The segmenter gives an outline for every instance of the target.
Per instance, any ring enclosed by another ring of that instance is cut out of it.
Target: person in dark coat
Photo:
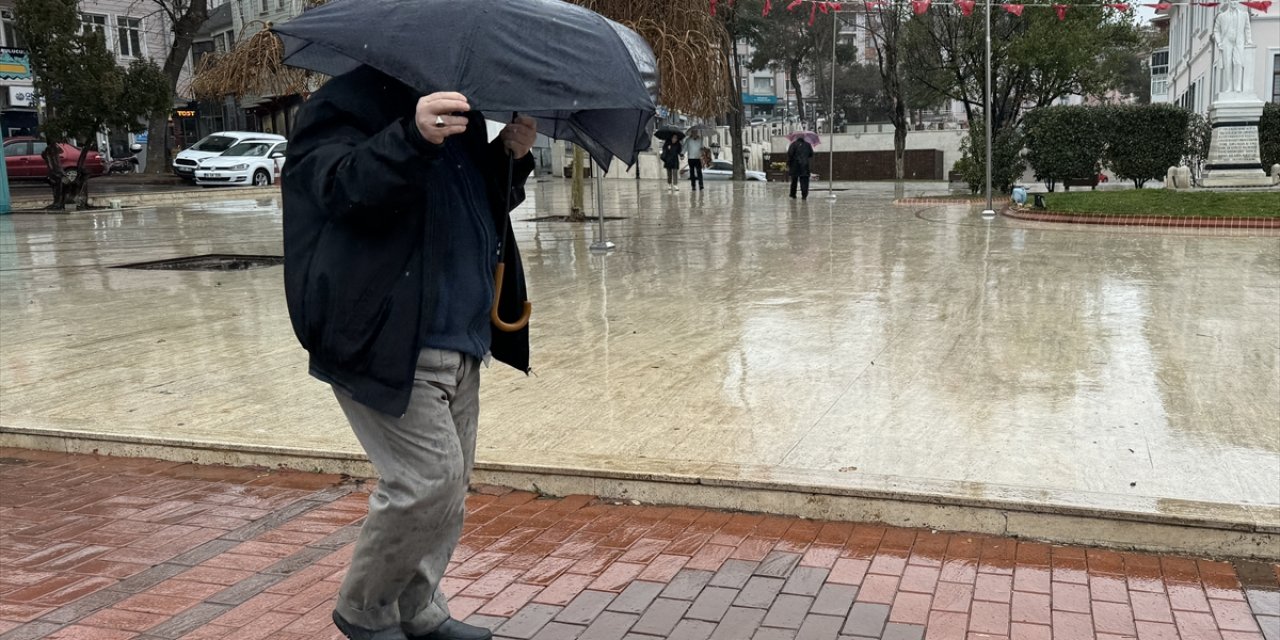
[[[528,330],[507,333],[490,327],[499,236],[510,208],[523,201],[523,184],[535,166],[530,153],[536,134],[536,122],[520,117],[489,144],[484,119],[457,93],[441,92],[423,96],[379,71],[363,68],[330,80],[301,107],[283,172],[285,292],[295,335],[310,354],[310,374],[331,385],[337,400],[380,477],[333,615],[337,627],[352,640],[483,640],[490,632],[452,619],[440,583],[461,532],[465,499],[475,451],[480,365],[490,356],[525,372],[529,369]],[[501,247],[507,271],[498,310],[505,321],[519,318],[526,297],[523,273],[515,242],[509,235]]]
[[[662,150],[660,156],[667,173],[668,188],[673,191],[678,190],[679,178],[679,170],[680,158],[683,153],[682,137],[678,135],[674,135],[663,144]]]
[[[803,137],[799,137],[788,147],[787,160],[790,182],[790,198],[795,199],[797,190],[797,183],[800,187],[803,200],[807,198],[809,193],[811,169],[811,162],[814,152],[812,145]]]

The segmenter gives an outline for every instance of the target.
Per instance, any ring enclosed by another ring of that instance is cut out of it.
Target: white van
[[[254,132],[232,131],[225,131],[211,134],[177,155],[172,164],[172,169],[177,176],[190,182],[195,182],[195,172],[202,159],[220,155],[241,141],[249,139],[267,141],[284,142],[287,138],[278,135]]]

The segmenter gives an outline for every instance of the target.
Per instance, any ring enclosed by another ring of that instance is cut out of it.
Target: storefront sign
[[[36,98],[33,87],[29,86],[8,86],[8,104],[12,107],[24,107],[31,108],[36,105]]]
[[[2,47],[0,51],[0,79],[7,80],[23,80],[32,78],[30,69],[29,56],[25,49]]]
[[[744,105],[775,105],[779,102],[777,96],[771,95],[759,95],[745,94],[742,94],[742,101]]]
[[[177,117],[182,118],[193,118],[197,116],[196,110],[176,110],[175,113]]]

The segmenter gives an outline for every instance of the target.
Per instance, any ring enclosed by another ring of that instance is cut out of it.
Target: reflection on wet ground
[[[1008,497],[1149,512],[1194,502],[1230,504],[1280,520],[1280,237],[1146,229],[1067,227],[1007,220],[985,223],[965,206],[894,207],[892,187],[858,185],[830,203],[821,192],[806,203],[789,200],[780,185],[709,184],[706,192],[669,194],[656,183],[606,182],[605,213],[627,217],[605,225],[619,249],[607,258],[589,253],[595,226],[526,221],[567,211],[569,192],[559,180],[530,186],[530,201],[513,216],[534,296],[534,377],[495,368],[486,372],[479,458],[483,461],[727,477],[987,497]],[[210,253],[279,254],[281,217],[274,199],[258,199],[85,215],[0,217],[0,414],[6,427],[63,429],[341,452],[359,451],[327,389],[307,377],[305,359],[288,325],[278,268],[232,273],[150,272],[109,269],[112,265]]]

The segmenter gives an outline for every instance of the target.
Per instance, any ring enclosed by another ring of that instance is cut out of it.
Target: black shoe
[[[380,630],[370,630],[359,627],[349,622],[334,610],[332,617],[337,628],[350,640],[409,640],[404,632],[398,627]]]
[[[489,629],[466,624],[455,619],[450,618],[434,631],[425,635],[416,635],[408,636],[408,640],[491,640],[493,636]]]

